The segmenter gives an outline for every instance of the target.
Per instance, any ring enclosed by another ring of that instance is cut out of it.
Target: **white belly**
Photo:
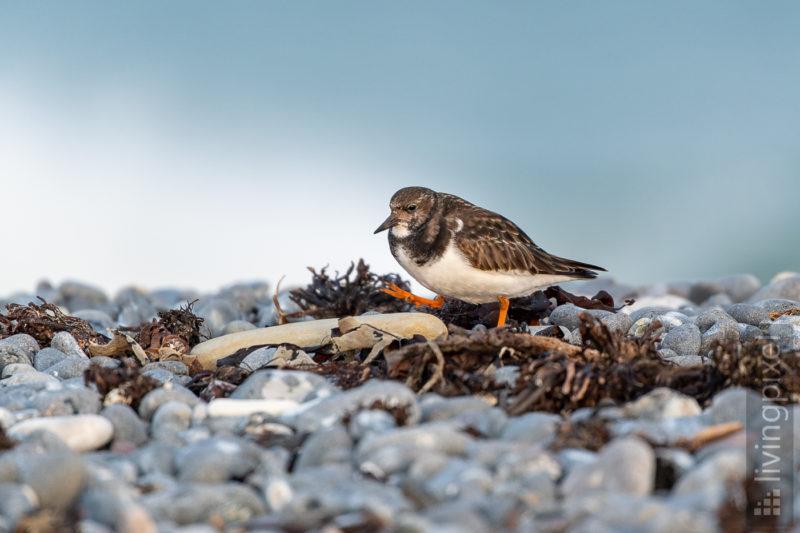
[[[538,289],[556,283],[574,279],[568,276],[558,275],[534,274],[518,271],[500,272],[486,271],[473,267],[452,241],[442,257],[434,262],[419,266],[404,253],[402,249],[397,248],[397,260],[406,271],[423,286],[439,295],[458,299],[471,303],[484,303],[496,301],[499,296],[511,298],[526,296]]]

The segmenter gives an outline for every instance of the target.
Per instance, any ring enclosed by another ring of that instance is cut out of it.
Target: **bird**
[[[500,309],[497,326],[505,325],[510,299],[529,295],[539,289],[563,281],[594,278],[605,268],[552,255],[536,245],[530,237],[513,222],[501,215],[473,204],[455,195],[435,191],[424,187],[403,187],[390,198],[390,214],[373,234],[389,230],[388,237],[391,253],[401,266],[424,287],[437,294],[434,300],[420,297],[391,284],[382,292],[415,304],[441,308],[446,297],[477,304],[499,301]]]

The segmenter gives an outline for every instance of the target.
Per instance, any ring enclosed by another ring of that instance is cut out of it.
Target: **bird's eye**
[[[407,207],[408,212],[409,211],[413,211],[418,207],[414,204],[412,204]]]

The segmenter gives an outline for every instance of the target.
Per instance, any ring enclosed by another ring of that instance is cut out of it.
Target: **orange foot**
[[[415,295],[402,289],[391,283],[389,283],[389,289],[379,289],[383,292],[391,296],[405,300],[407,302],[415,304],[419,308],[420,304],[435,308],[439,308],[443,306],[444,300],[442,296],[438,296],[435,300],[426,299]]]
[[[506,320],[507,314],[509,307],[509,299],[503,296],[499,296],[498,299],[500,303],[500,311],[498,319],[497,327],[500,327],[504,325]]]

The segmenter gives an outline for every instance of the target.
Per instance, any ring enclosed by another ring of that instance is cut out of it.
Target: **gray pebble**
[[[148,438],[148,425],[141,419],[133,408],[128,405],[117,403],[104,407],[100,414],[111,422],[114,428],[114,441],[130,442],[136,446],[140,446],[147,442]]]
[[[105,368],[116,368],[120,366],[121,362],[117,359],[105,356],[95,356],[90,359],[91,363],[93,363]]]
[[[486,401],[476,397],[464,396],[465,397],[447,398],[438,398],[434,401],[427,402],[423,401],[420,402],[421,412],[421,423],[432,421],[451,419],[466,411],[471,411],[486,412],[492,408]]]
[[[510,418],[501,438],[510,441],[527,442],[533,444],[541,442],[546,442],[553,438],[557,428],[562,420],[560,416],[547,413],[532,412],[523,415]]]
[[[754,293],[758,291],[761,286],[760,280],[751,274],[739,274],[724,277],[717,281],[724,287],[725,291],[730,297],[733,302],[743,302],[751,297]]]
[[[256,329],[256,326],[250,322],[243,320],[234,320],[225,325],[223,332],[224,335],[246,331]]]
[[[303,402],[333,394],[339,391],[334,386],[330,385],[324,377],[308,372],[273,369],[254,371],[229,397],[236,399],[285,399]]]
[[[770,320],[769,313],[763,309],[752,304],[739,303],[729,306],[726,310],[729,315],[735,320],[740,323],[757,326],[763,321]]]
[[[223,334],[226,325],[230,322],[241,318],[240,312],[229,300],[221,298],[212,298],[208,299],[203,299],[194,307],[194,313],[205,320],[200,332],[211,338],[217,337]]]
[[[172,384],[184,385],[192,379],[188,376],[183,375],[183,376],[174,374],[166,369],[156,368],[141,372],[142,375],[154,379],[164,385],[169,383]]]
[[[39,346],[35,339],[29,335],[25,334],[17,334],[0,340],[0,371],[7,365],[14,363],[23,363],[32,364],[35,353],[39,351]]]
[[[648,495],[653,490],[655,470],[655,455],[652,448],[642,440],[634,437],[617,438],[606,445],[599,453],[595,462],[584,466],[578,466],[568,473],[562,484],[562,490],[566,498],[571,498],[594,491],[603,491],[620,492],[637,495]],[[624,469],[619,467],[625,465]]]
[[[353,441],[345,428],[338,424],[331,427],[322,429],[311,434],[301,446],[295,465],[296,471],[329,464],[339,463],[348,465],[352,462],[353,454]]]
[[[108,336],[109,334],[108,329],[113,329],[116,325],[113,319],[106,312],[95,309],[81,309],[71,313],[71,315],[77,318],[80,318],[88,322],[96,332]]]
[[[422,480],[424,493],[433,501],[440,502],[459,498],[469,499],[473,497],[481,497],[491,489],[493,480],[493,474],[481,465],[458,458],[450,458],[443,467],[437,470],[433,475],[427,476]]]
[[[300,433],[312,432],[324,427],[330,426],[340,421],[345,415],[350,416],[361,409],[373,409],[377,406],[382,406],[401,417],[404,422],[409,425],[417,423],[420,417],[420,410],[415,393],[403,384],[393,381],[371,380],[356,388],[331,396],[319,399],[313,403],[313,408],[308,408],[295,413],[288,414],[282,421],[293,427]]]
[[[91,363],[90,363],[89,359],[81,359],[70,357],[49,367],[45,371],[45,373],[63,380],[79,377],[83,377],[85,370],[87,370]]]
[[[62,331],[55,334],[51,342],[51,348],[57,349],[71,357],[76,357],[85,359],[88,357],[80,347],[77,341],[70,333]]]
[[[163,369],[177,375],[189,375],[188,367],[182,361],[157,361],[146,364],[142,368],[143,372],[155,369]]]
[[[47,347],[40,350],[34,355],[33,363],[35,370],[43,371],[56,364],[68,358],[69,356],[63,352],[57,349]]]
[[[89,489],[82,495],[79,508],[82,516],[96,524],[109,528],[108,531],[114,531],[120,533],[155,533],[157,527],[146,510],[133,500],[132,496],[123,490],[104,490],[98,487]],[[85,533],[84,529],[80,531]]]
[[[367,409],[359,412],[350,419],[348,426],[349,432],[353,439],[359,440],[369,434],[374,433],[379,434],[390,430],[396,428],[396,421],[387,411]]]
[[[764,300],[756,301],[755,305],[768,313],[783,313],[793,309],[800,308],[800,302],[792,300],[782,299],[768,299]]]
[[[35,510],[38,506],[38,497],[32,488],[28,485],[17,483],[0,483],[0,515],[6,518],[14,525],[19,519]]]
[[[722,307],[729,306],[734,303],[730,296],[724,293],[720,293],[712,296],[705,301],[705,306],[712,307]]]
[[[174,459],[177,447],[168,443],[156,441],[150,441],[143,446],[131,453],[129,457],[136,463],[137,467],[142,474],[164,474],[171,479],[175,471],[175,463]]]
[[[563,326],[571,330],[578,328],[581,322],[579,316],[582,312],[587,311],[571,304],[565,304],[557,307],[553,310],[549,317],[550,323],[560,326]]]
[[[731,422],[738,422],[745,424],[748,418],[748,414],[752,415],[759,412],[763,403],[761,395],[757,391],[742,387],[730,387],[720,392],[713,397],[711,404],[704,413],[709,419],[712,424],[719,424]]]
[[[672,308],[664,306],[647,306],[639,309],[629,314],[633,322],[637,322],[639,320],[643,318],[655,319],[657,317],[673,310]]]
[[[69,508],[79,496],[86,483],[86,469],[82,458],[78,453],[62,452],[36,454],[20,454],[18,460],[18,464],[20,475],[20,481],[31,487],[36,494],[41,507],[63,510]]]
[[[770,299],[785,299],[800,302],[800,275],[796,275],[790,277],[784,278],[769,284],[763,287],[750,297],[749,302],[755,302]]]
[[[800,327],[784,320],[780,322],[776,321],[768,327],[768,336],[777,343],[778,347],[781,351],[796,351],[800,350]]]
[[[725,292],[725,287],[720,283],[705,281],[700,281],[691,285],[688,295],[688,299],[694,303],[699,305],[704,303],[715,295]]]
[[[712,346],[716,341],[739,340],[739,332],[738,323],[731,319],[727,320],[719,320],[702,334],[700,350],[699,354],[706,355]]]
[[[721,309],[710,309],[699,314],[695,319],[695,323],[702,333],[704,333],[719,321],[726,321],[735,322],[731,316]]]
[[[119,321],[120,325],[125,326],[138,326],[143,323],[151,321],[157,317],[157,310],[149,300],[145,294],[138,289],[130,287],[120,290],[114,298],[114,303],[119,310],[120,308]]]
[[[262,458],[262,451],[260,447],[252,443],[236,438],[211,437],[191,443],[179,449],[175,456],[175,464],[178,479],[182,482],[205,483],[222,483],[232,479],[240,479],[256,469]]]
[[[550,323],[557,325],[562,326],[572,331],[580,326],[580,314],[585,313],[597,319],[611,330],[625,334],[630,328],[633,322],[630,316],[624,313],[613,313],[608,311],[593,309],[588,310],[577,307],[571,304],[566,304],[557,307],[550,315]]]
[[[751,342],[763,337],[763,332],[759,327],[751,325],[740,324],[740,341],[745,342]]]
[[[698,354],[701,346],[701,336],[700,329],[694,324],[689,323],[672,328],[667,332],[662,341],[661,348],[671,350],[680,355],[693,355]]]
[[[666,418],[674,418],[697,415],[702,411],[698,402],[693,398],[668,388],[661,387],[653,390],[633,401],[626,404],[622,407],[625,416],[633,418],[652,420],[658,420]]]
[[[314,361],[303,349],[291,348],[282,345],[280,346],[269,346],[260,348],[248,354],[241,362],[239,366],[243,369],[252,371],[268,367],[284,368],[282,367],[313,366],[317,364]]]
[[[76,388],[70,388],[65,386],[62,390],[46,390],[34,395],[31,399],[30,406],[41,412],[53,415],[61,414],[65,415],[72,414],[97,414],[101,408],[101,398],[97,391],[84,387]]]
[[[194,407],[200,401],[194,393],[182,386],[178,385],[171,385],[168,387],[160,387],[151,391],[146,395],[142,399],[139,406],[139,414],[145,420],[150,420],[158,407],[167,402],[174,401],[186,404],[190,407]]]
[[[245,522],[265,512],[264,504],[256,491],[252,488],[240,483],[211,484],[203,483],[181,483],[173,487],[143,495],[140,501],[156,520],[167,520],[180,525],[207,523],[212,520],[225,524],[229,522]]]
[[[672,492],[673,497],[687,496],[691,499],[695,508],[705,508],[711,510],[716,510],[726,496],[728,487],[732,484],[743,482],[746,476],[747,464],[745,450],[740,449],[722,451],[711,456],[690,470],[679,479],[674,486]]]
[[[170,400],[164,402],[159,405],[152,417],[152,421],[151,428],[153,439],[178,445],[182,443],[178,435],[189,428],[191,423],[192,410],[190,406],[181,401],[174,401]]]
[[[108,299],[104,292],[100,289],[85,283],[74,281],[65,281],[58,288],[60,297],[68,309],[72,311],[84,308],[96,308],[108,304]]]

